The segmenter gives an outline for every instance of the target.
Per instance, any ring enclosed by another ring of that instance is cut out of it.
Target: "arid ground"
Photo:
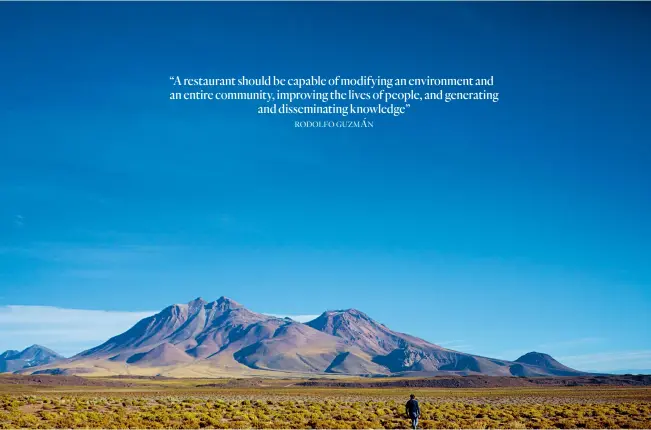
[[[0,376],[0,428],[405,428],[409,424],[404,415],[404,403],[412,391],[422,402],[421,428],[651,428],[651,386],[642,384],[603,383],[572,386],[571,380],[556,384],[535,384],[520,380],[521,386],[497,386],[504,382],[482,383],[484,388],[450,388],[432,387],[422,379],[407,379],[395,380],[398,386],[369,386],[363,379],[317,383],[313,380],[278,379],[268,380],[259,379],[227,380],[148,378],[94,378],[62,377],[43,375],[26,377]]]

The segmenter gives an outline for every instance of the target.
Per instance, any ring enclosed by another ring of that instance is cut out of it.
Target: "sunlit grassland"
[[[449,389],[425,389],[379,388],[367,389],[304,387],[293,386],[291,380],[276,380],[263,387],[245,387],[229,386],[227,381],[185,380],[166,380],[162,381],[139,381],[138,386],[125,388],[79,387],[3,386],[0,395],[0,428],[404,428],[409,424],[404,415],[404,403],[412,390],[420,398],[422,407],[421,428],[651,428],[651,388],[608,388],[576,387]],[[217,387],[196,387],[209,382]]]

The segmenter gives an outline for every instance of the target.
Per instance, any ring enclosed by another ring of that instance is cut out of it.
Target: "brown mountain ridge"
[[[453,375],[526,376],[576,376],[586,374],[564,366],[546,354],[531,352],[513,362],[474,355],[447,349],[410,335],[393,331],[358,310],[352,309],[325,312],[315,319],[305,324],[286,318],[279,318],[253,312],[231,299],[222,297],[210,303],[198,298],[188,303],[169,306],[157,314],[139,321],[131,329],[71,358],[28,369],[21,369],[20,373],[92,374],[103,375],[127,374],[136,375],[193,376],[217,376],[240,375],[262,376],[294,374],[299,375],[418,375],[422,376]]]

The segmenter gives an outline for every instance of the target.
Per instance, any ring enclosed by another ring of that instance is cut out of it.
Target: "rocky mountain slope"
[[[64,359],[64,358],[55,352],[45,347],[38,345],[33,345],[21,351],[13,350],[6,351],[0,355],[0,373],[5,372],[12,372],[24,369],[52,363]]]
[[[579,375],[583,373],[564,366],[544,354],[530,353],[513,362],[483,357],[447,349],[407,334],[395,332],[362,312],[354,309],[325,312],[317,318],[305,324],[286,318],[274,317],[252,312],[233,300],[223,297],[211,303],[199,298],[185,304],[172,305],[157,314],[142,320],[127,331],[65,361],[31,370],[46,373],[74,374],[78,373],[189,376],[220,376],[236,374],[267,375],[271,372],[303,374],[398,375],[461,375],[526,376]]]

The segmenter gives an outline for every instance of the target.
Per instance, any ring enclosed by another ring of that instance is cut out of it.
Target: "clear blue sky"
[[[513,359],[532,349],[543,350],[585,369],[651,368],[651,131],[650,3],[288,3],[282,4],[222,3],[0,3],[0,305],[37,305],[107,311],[150,311],[200,296],[211,300],[225,294],[256,311],[283,314],[317,314],[326,309],[357,307],[390,327],[470,352]],[[170,76],[252,76],[274,75],[494,76],[500,103],[420,105],[401,118],[377,120],[375,129],[294,129],[288,119],[257,117],[253,104],[185,103],[169,102]],[[11,346],[24,348],[17,334]]]

